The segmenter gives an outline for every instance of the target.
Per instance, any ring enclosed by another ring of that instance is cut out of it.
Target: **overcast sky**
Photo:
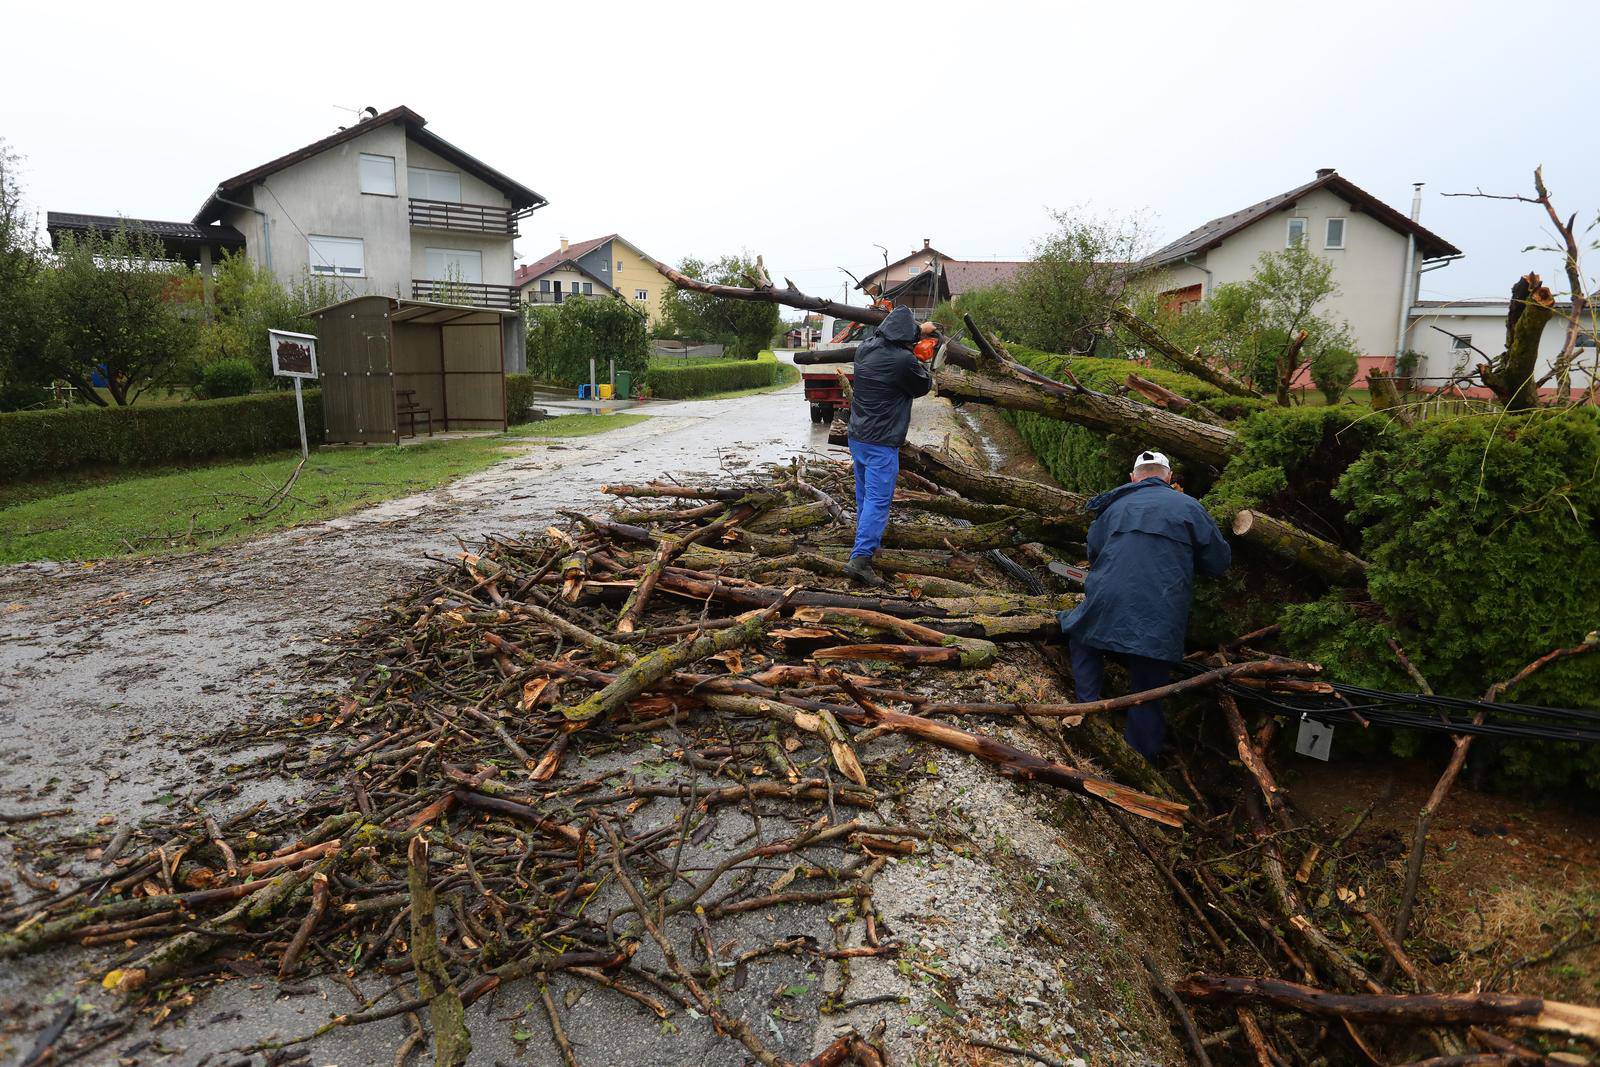
[[[551,204],[523,222],[518,260],[536,259],[558,244],[618,231],[653,256],[673,262],[748,248],[807,290],[838,296],[846,267],[858,273],[919,246],[925,236],[955,258],[1022,258],[1050,225],[1049,208],[1146,216],[1158,241],[1306,181],[1326,165],[1403,211],[1415,180],[1426,181],[1423,223],[1468,253],[1466,259],[1424,276],[1423,297],[1504,296],[1515,276],[1533,267],[1559,280],[1559,258],[1520,250],[1554,239],[1547,221],[1533,205],[1440,197],[1450,191],[1530,192],[1532,167],[1541,163],[1559,206],[1592,223],[1600,206],[1600,4],[1587,0],[1526,11],[1488,2],[1195,3],[864,3],[443,4],[125,4],[8,5],[0,48],[0,136],[25,157],[23,175],[32,208],[188,220],[218,181],[330,133],[365,107],[411,106],[440,135],[541,193]]]

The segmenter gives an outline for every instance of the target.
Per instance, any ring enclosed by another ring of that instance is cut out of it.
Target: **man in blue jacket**
[[[866,586],[882,586],[883,580],[872,568],[872,558],[881,543],[899,470],[899,449],[905,442],[913,400],[930,392],[933,382],[930,368],[912,352],[919,335],[932,335],[937,327],[929,321],[918,326],[908,307],[895,307],[855,355],[848,437],[853,464],[857,511],[856,535],[851,558],[845,569],[851,579]]]
[[[1082,703],[1102,699],[1105,655],[1120,658],[1129,675],[1130,692],[1142,692],[1169,683],[1172,663],[1182,660],[1195,573],[1217,577],[1231,564],[1231,549],[1215,522],[1200,504],[1172,486],[1171,464],[1163,453],[1147,451],[1137,457],[1128,483],[1094,497],[1087,506],[1095,516],[1087,537],[1089,564],[1083,601],[1070,613],[1060,613],[1060,626],[1068,637],[1077,699]],[[1165,722],[1160,700],[1131,708],[1124,733],[1128,744],[1153,762],[1164,744]]]

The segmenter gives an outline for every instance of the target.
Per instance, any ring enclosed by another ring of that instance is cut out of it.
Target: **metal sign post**
[[[318,375],[316,359],[316,335],[269,329],[269,346],[273,375],[291,377],[294,383],[302,456],[303,460],[309,457],[308,441],[303,402],[302,379],[316,379]]]

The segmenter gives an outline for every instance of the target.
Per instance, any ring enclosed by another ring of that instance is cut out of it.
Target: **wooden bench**
[[[397,390],[395,394],[396,402],[396,421],[398,429],[403,420],[409,425],[409,432],[403,435],[416,437],[416,422],[419,416],[425,419],[428,437],[433,436],[431,408],[418,406],[415,399],[415,390]]]

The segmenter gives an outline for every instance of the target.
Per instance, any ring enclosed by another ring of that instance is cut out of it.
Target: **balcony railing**
[[[510,207],[470,204],[426,199],[410,198],[409,203],[409,221],[412,226],[444,230],[484,233],[514,237],[518,236],[515,213]]]
[[[515,286],[445,280],[413,279],[413,295],[415,299],[438,303],[516,310],[518,304],[518,294]]]
[[[601,292],[585,293],[567,291],[557,292],[532,291],[525,294],[526,303],[544,305],[559,304],[566,300],[575,299],[603,299],[610,294]]]

